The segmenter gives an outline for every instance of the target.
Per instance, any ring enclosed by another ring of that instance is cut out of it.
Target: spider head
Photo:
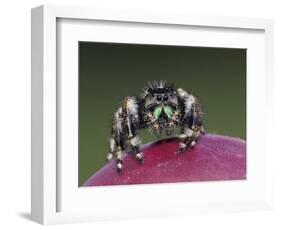
[[[153,113],[155,118],[157,119],[161,117],[166,118],[164,117],[169,118],[174,112],[178,106],[178,100],[176,92],[173,86],[169,86],[165,84],[161,83],[156,83],[152,85],[151,84],[145,89],[144,100],[145,109]]]

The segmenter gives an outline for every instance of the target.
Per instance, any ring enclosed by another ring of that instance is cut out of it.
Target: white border
[[[271,185],[269,166],[258,166],[264,170],[254,174],[262,179],[258,182],[258,177],[253,180],[256,184],[252,187],[249,182],[219,183],[212,187],[207,183],[196,183],[193,187],[194,192],[204,195],[203,191],[207,189],[214,194],[218,193],[216,188],[222,186],[225,192],[236,191],[241,193],[238,199],[228,196],[221,197],[215,196],[202,198],[201,203],[197,199],[194,203],[187,199],[173,200],[164,204],[160,203],[160,199],[148,208],[141,202],[133,202],[138,194],[146,192],[152,194],[156,197],[161,197],[162,192],[176,194],[180,197],[186,189],[186,184],[132,186],[126,188],[126,197],[129,201],[121,206],[117,203],[107,206],[112,201],[112,188],[95,188],[95,194],[91,191],[84,189],[79,190],[82,194],[76,196],[71,188],[68,193],[63,193],[62,197],[57,197],[56,168],[57,163],[56,152],[58,148],[56,141],[56,124],[57,108],[61,109],[61,105],[56,104],[57,97],[56,60],[56,24],[57,18],[104,20],[113,26],[112,30],[118,25],[111,21],[128,22],[136,22],[148,24],[161,28],[173,28],[186,25],[199,26],[207,30],[211,28],[230,30],[236,28],[264,30],[266,50],[260,50],[261,57],[266,55],[266,62],[260,60],[256,70],[251,62],[258,59],[248,59],[249,68],[252,65],[251,71],[257,75],[256,87],[261,90],[259,107],[266,108],[265,102],[271,102],[271,94],[265,86],[270,86],[272,82],[272,22],[268,20],[219,17],[204,17],[180,15],[158,14],[152,14],[140,12],[108,11],[71,7],[46,6],[33,9],[32,14],[32,118],[32,219],[42,223],[56,223],[85,221],[118,218],[161,216],[211,211],[257,209],[262,209],[270,205]],[[253,113],[247,124],[255,132],[259,119],[265,119],[262,112],[257,116]],[[90,197],[108,197],[110,201],[105,205],[102,199],[94,200],[90,203],[80,199],[81,195]],[[270,152],[265,148],[263,156],[259,155],[263,161],[267,163]],[[114,193],[122,196],[124,187],[115,186]],[[248,102],[248,109],[254,112],[257,105]],[[57,206],[57,198],[64,200],[62,207]],[[256,96],[255,91],[250,90],[247,97]],[[244,47],[249,48],[256,42],[248,43]],[[262,143],[262,139],[255,139],[251,142]],[[95,209],[86,209],[91,205]],[[271,103],[267,110],[273,108]],[[62,212],[55,212],[59,208]],[[243,197],[243,191],[247,193]],[[68,81],[67,85],[72,85]],[[262,68],[266,70],[265,74]],[[57,184],[61,186],[62,182]]]
[[[160,27],[154,24],[138,24],[122,22],[105,22],[85,20],[59,19],[57,23],[57,53],[57,61],[58,69],[57,73],[58,105],[60,111],[57,118],[60,132],[57,137],[59,141],[59,148],[57,153],[60,157],[59,169],[60,183],[58,206],[60,211],[67,212],[77,211],[81,212],[86,211],[94,213],[102,209],[111,216],[118,212],[119,207],[130,209],[132,202],[139,210],[144,209],[148,202],[151,206],[160,207],[169,196],[169,203],[177,203],[189,207],[195,204],[207,204],[220,201],[230,202],[257,200],[263,197],[264,187],[264,165],[265,159],[263,137],[254,130],[264,118],[264,112],[255,113],[265,104],[265,98],[261,95],[265,95],[264,81],[264,46],[264,30],[233,29],[217,28],[197,28],[185,26]],[[155,186],[141,185],[138,189],[134,186],[87,188],[77,188],[78,174],[78,67],[78,41],[91,41],[118,42],[136,44],[157,44],[205,47],[247,48],[247,82],[248,116],[253,118],[248,121],[247,160],[247,181],[223,183],[190,183],[181,186],[181,192],[174,194],[164,185],[159,186],[154,190]],[[259,128],[260,133],[265,133],[265,126]],[[139,194],[150,194],[143,196]]]

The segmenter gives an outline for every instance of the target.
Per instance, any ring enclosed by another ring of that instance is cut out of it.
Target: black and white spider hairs
[[[163,81],[157,82],[158,81],[154,81],[152,82],[148,82],[143,88],[143,92],[142,96],[145,97],[145,96],[153,91],[153,89],[162,88],[166,88],[166,89],[168,88],[173,91],[175,90],[174,85],[175,84],[171,84],[169,85],[165,82],[167,81]]]
[[[107,156],[107,160],[111,160],[114,156],[116,158],[117,166],[117,171],[122,172],[123,164],[121,157],[123,151],[133,150],[138,161],[144,164],[143,154],[140,147],[141,142],[138,136],[138,130],[147,128],[158,137],[163,134],[167,135],[171,135],[178,126],[181,129],[179,137],[180,141],[178,152],[180,154],[184,153],[186,149],[191,149],[196,145],[196,141],[199,135],[204,132],[203,125],[203,114],[197,98],[183,89],[181,88],[176,89],[173,84],[169,85],[163,81],[158,82],[148,83],[144,88],[142,93],[138,96],[129,96],[125,98],[120,106],[115,113],[113,118],[109,152]]]

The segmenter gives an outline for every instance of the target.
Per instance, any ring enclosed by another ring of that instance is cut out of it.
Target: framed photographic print
[[[32,219],[44,224],[158,216],[182,215],[193,213],[217,212],[269,209],[271,205],[272,182],[270,165],[271,157],[270,143],[271,139],[270,112],[273,108],[271,87],[273,83],[272,62],[273,57],[272,24],[271,20],[223,17],[195,16],[146,12],[118,11],[58,6],[41,6],[32,10]]]

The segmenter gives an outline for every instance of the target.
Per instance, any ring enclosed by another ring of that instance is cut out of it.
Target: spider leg
[[[138,105],[137,101],[135,97],[128,97],[125,98],[121,107],[115,112],[113,122],[112,130],[112,134],[110,140],[110,145],[109,152],[107,156],[107,160],[112,160],[115,156],[116,160],[117,172],[121,173],[123,168],[122,153],[123,150],[128,150],[127,148],[128,146],[132,148],[136,154],[136,158],[141,162],[143,162],[143,155],[140,150],[140,142],[138,137],[136,134],[139,124],[138,109]]]
[[[143,154],[141,151],[140,146],[141,142],[139,137],[137,136],[136,132],[137,132],[139,120],[138,109],[139,106],[135,98],[131,97],[127,97],[124,102],[124,109],[126,112],[126,116],[125,121],[128,135],[127,137],[129,146],[130,146],[135,153],[135,157],[140,163],[144,163]]]
[[[110,141],[110,145],[109,152],[107,155],[107,159],[108,161],[114,158],[115,157],[116,158],[116,162],[117,170],[119,173],[122,171],[123,166],[123,162],[121,158],[122,154],[122,150],[124,149],[124,113],[122,107],[119,107],[115,113],[114,115],[112,129]]]
[[[118,147],[116,154],[116,158],[117,170],[118,173],[121,173],[123,168],[123,162],[121,158],[122,154],[122,150],[121,147]]]
[[[121,172],[123,167],[123,162],[121,158],[122,156],[122,148],[120,142],[116,143],[116,139],[112,138],[110,140],[110,150],[107,156],[106,160],[109,161],[113,159],[114,157],[116,158],[117,170],[119,172]]]
[[[200,134],[204,133],[203,126],[203,121],[201,109],[200,105],[196,97],[192,95],[187,93],[181,89],[178,89],[179,94],[182,99],[184,103],[185,116],[184,119],[183,117],[181,134],[179,135],[180,141],[178,152],[180,154],[184,152],[187,148],[191,149],[196,145],[196,141]]]
[[[196,141],[198,137],[200,134],[200,130],[191,129],[188,127],[184,127],[186,128],[183,128],[182,132],[179,136],[180,140],[179,146],[178,153],[181,154],[185,152],[187,148],[190,149],[194,148],[195,144],[196,146]]]
[[[113,159],[115,153],[117,148],[117,144],[115,139],[116,138],[112,137],[110,139],[110,149],[107,155],[106,160],[109,161]]]
[[[140,144],[141,142],[138,136],[136,135],[134,136],[129,139],[129,143],[132,148],[132,149],[135,153],[135,156],[137,160],[141,163],[144,163],[143,154],[142,150],[141,152]]]

